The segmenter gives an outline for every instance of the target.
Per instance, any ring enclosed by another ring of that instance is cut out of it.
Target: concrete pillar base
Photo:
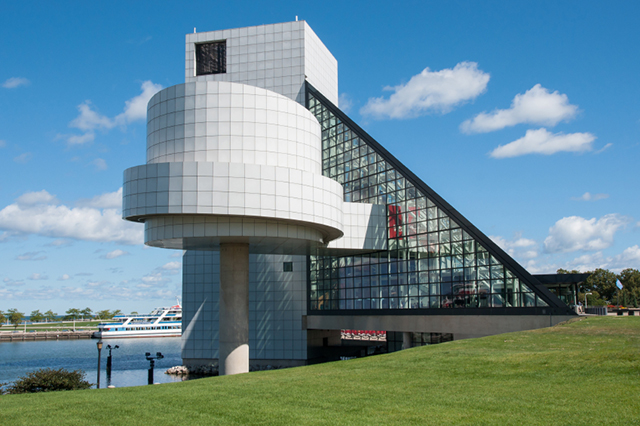
[[[249,372],[249,245],[244,243],[225,243],[220,245],[220,272],[219,349],[219,375],[225,375],[237,374]]]

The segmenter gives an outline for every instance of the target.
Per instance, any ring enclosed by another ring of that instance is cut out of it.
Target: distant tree
[[[640,287],[640,271],[630,268],[625,269],[620,272],[619,278],[625,289],[626,288],[636,288]]]
[[[68,371],[64,369],[43,369],[29,373],[25,376],[20,378],[7,388],[7,394],[18,394],[55,391],[67,390],[86,389],[90,388],[92,384],[85,380],[85,373],[81,370]]]
[[[571,270],[571,271],[560,268],[555,272],[558,274],[580,274],[583,273],[577,270]]]
[[[597,291],[594,290],[586,293],[582,292],[578,293],[578,300],[584,304],[585,298],[585,293],[587,299],[587,306],[591,307],[596,306],[606,306],[608,301],[603,300],[600,295]]]
[[[3,312],[1,310],[0,313],[0,327],[2,327],[7,319],[7,318]]]
[[[112,319],[114,316],[122,314],[120,310],[112,310],[114,311],[106,310],[102,310],[95,313],[96,317],[102,319]]]
[[[7,311],[9,320],[14,327],[14,329],[17,329],[17,326],[22,322],[24,318],[24,314],[20,312],[17,309],[13,308],[15,309],[10,309]]]
[[[596,290],[604,301],[612,301],[618,289],[616,285],[617,275],[609,270],[599,268],[594,271],[591,274],[587,279],[584,286],[587,292]]]
[[[49,311],[45,312],[44,316],[47,321],[55,321],[57,318],[57,313],[55,313],[51,310],[47,310]]]
[[[640,301],[640,271],[630,268],[622,270],[618,277],[623,287],[621,298],[624,302],[637,308]]]
[[[35,310],[31,312],[30,317],[30,321],[33,322],[41,322],[45,317],[39,310]]]
[[[64,320],[74,320],[80,318],[81,314],[80,310],[75,308],[71,308],[66,311],[66,315],[64,316]]]
[[[640,303],[640,289],[636,288],[632,288],[628,289],[624,288],[620,292],[620,303],[627,307],[639,307]]]
[[[91,318],[93,317],[93,313],[91,309],[87,307],[87,308],[84,309],[80,311],[81,316],[84,318]]]
[[[131,315],[138,315],[138,312],[137,311],[133,311],[132,310]]]
[[[96,312],[95,314],[96,318],[101,319],[110,319],[113,317],[110,310],[109,312],[108,308],[107,310],[101,310]]]

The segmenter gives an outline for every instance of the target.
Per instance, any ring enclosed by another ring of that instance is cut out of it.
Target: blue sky
[[[185,33],[265,24],[305,19],[338,60],[341,107],[360,125],[479,228],[534,273],[553,272],[557,269],[640,268],[640,207],[637,166],[640,155],[640,104],[638,3],[573,1],[321,2],[74,2],[62,3],[22,1],[5,3],[0,18],[0,219],[0,311],[15,307],[28,313],[35,309],[63,312],[72,307],[145,311],[173,302],[180,293],[181,252],[143,247],[142,226],[120,220],[120,192],[123,169],[145,163],[145,102],[156,90],[184,82],[184,37]]]

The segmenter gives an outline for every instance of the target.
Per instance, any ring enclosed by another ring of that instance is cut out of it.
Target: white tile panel
[[[235,83],[214,82],[184,84],[192,89],[177,90],[173,87],[165,89],[154,96],[151,101],[147,119],[147,163],[159,163],[181,161],[211,161],[264,164],[274,166],[286,167],[321,173],[321,156],[320,127],[314,116],[302,106],[274,92]],[[184,91],[197,94],[194,98],[214,97],[219,99],[201,111],[187,105],[184,110],[171,109],[170,102],[176,109],[179,103],[170,94]],[[181,116],[181,120],[167,120],[166,115]],[[159,104],[166,105],[165,114],[160,113],[161,109],[155,108]],[[243,93],[226,95],[232,91],[239,91]]]
[[[267,89],[281,94],[302,104],[305,98],[304,87],[305,78],[334,103],[338,106],[338,90],[337,61],[305,21],[296,21],[287,23],[235,29],[212,31],[186,35],[185,44],[185,82],[204,81],[226,81],[242,83]],[[200,76],[195,76],[195,44],[204,42],[226,40],[227,44],[226,73]]]

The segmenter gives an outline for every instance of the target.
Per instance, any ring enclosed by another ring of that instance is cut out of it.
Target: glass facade
[[[416,347],[429,345],[452,341],[455,339],[452,333],[437,333],[411,332],[411,347]],[[401,350],[403,346],[403,332],[387,332],[387,352],[393,352]]]
[[[343,184],[345,201],[386,205],[388,250],[369,254],[343,257],[315,255],[310,257],[309,311],[426,309],[431,310],[470,308],[531,308],[548,306],[517,273],[498,260],[485,243],[471,236],[467,229],[451,217],[446,205],[427,195],[426,186],[416,178],[392,165],[390,161],[397,162],[374,141],[313,89],[307,91],[307,106],[322,125],[323,174]]]

